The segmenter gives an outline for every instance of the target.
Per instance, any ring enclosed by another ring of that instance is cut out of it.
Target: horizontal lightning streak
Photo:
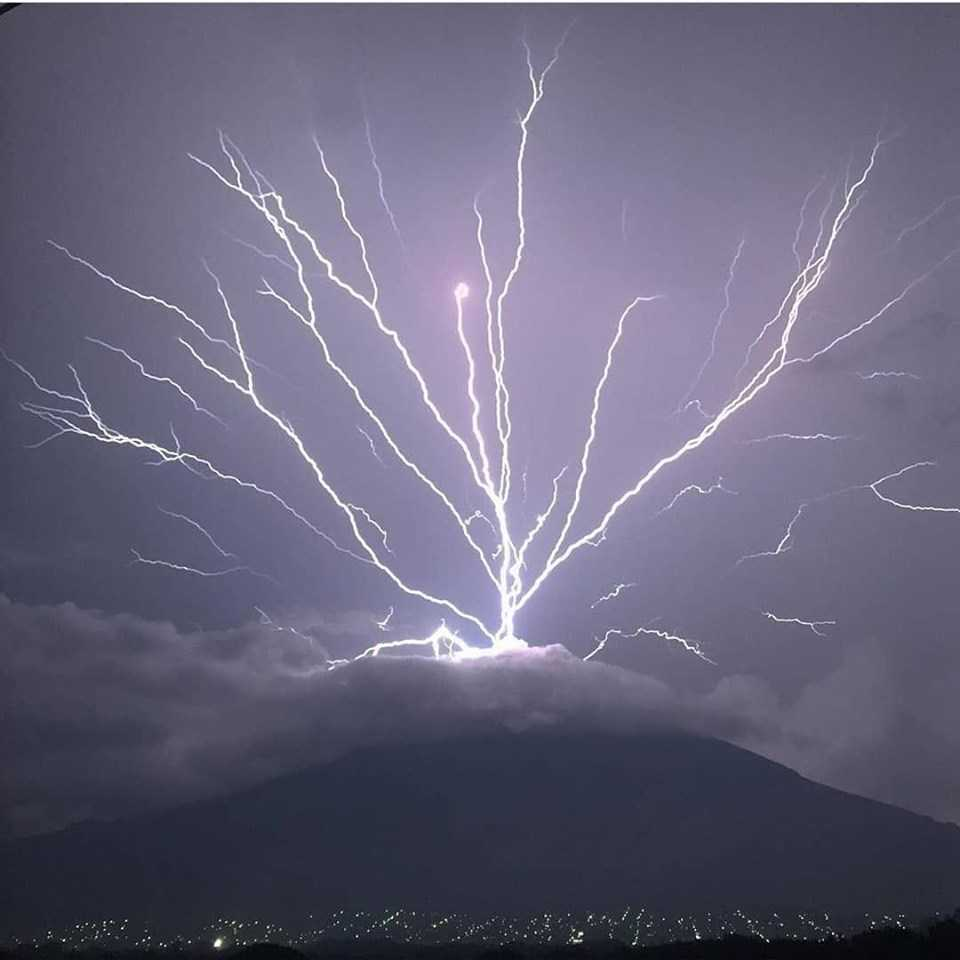
[[[960,507],[921,505],[911,504],[896,500],[881,493],[878,488],[880,484],[899,477],[915,469],[937,465],[935,461],[920,461],[904,467],[896,471],[886,475],[867,485],[876,497],[883,502],[898,508],[910,511],[953,514],[960,514]]]
[[[584,657],[584,661],[588,661],[605,649],[610,639],[615,636],[624,639],[635,639],[645,635],[653,636],[669,641],[678,645],[687,652],[691,653],[705,662],[713,666],[718,665],[705,654],[697,643],[681,636],[648,625],[637,628],[631,632],[615,628],[608,629],[597,643],[594,649]]]
[[[143,557],[136,549],[131,548],[131,552],[135,558],[135,562],[147,565],[164,567],[176,571],[190,574],[205,578],[216,578],[232,574],[244,572],[256,577],[265,579],[277,585],[277,581],[268,575],[259,572],[246,565],[237,565],[219,570],[208,570],[161,559]]]
[[[805,434],[781,433],[777,433],[762,437],[754,438],[742,442],[745,444],[757,444],[780,440],[803,441],[841,441],[851,439],[850,435],[837,435],[825,433]]]
[[[869,491],[880,501],[892,506],[909,511],[955,514],[960,514],[960,507],[917,505],[896,500],[880,492],[879,485],[897,478],[915,469],[937,465],[935,461],[919,461],[907,465],[870,482],[855,484],[831,491],[801,503],[790,521],[782,538],[773,550],[760,552],[741,557],[737,562],[736,567],[747,560],[766,557],[776,557],[790,550],[793,544],[794,527],[809,507],[854,492]]]
[[[868,381],[883,378],[904,378],[919,381],[923,378],[911,372],[890,370],[881,370],[868,373],[857,373],[856,376],[863,381]]]
[[[422,638],[409,638],[377,642],[365,649],[354,659],[359,660],[378,656],[385,651],[409,648],[431,648],[435,660],[445,656],[455,659],[472,654],[472,648],[442,622],[429,636]]]
[[[826,620],[810,621],[795,617],[785,618],[768,611],[762,611],[764,617],[778,624],[791,624],[803,626],[810,629],[813,633],[820,637],[825,637],[828,635],[818,628],[825,626],[835,626],[838,621],[832,620]]]
[[[655,518],[673,509],[680,500],[692,493],[705,496],[718,492],[737,497],[738,492],[724,486],[722,476],[707,488],[697,484],[689,484],[676,493],[670,501],[652,516]]]

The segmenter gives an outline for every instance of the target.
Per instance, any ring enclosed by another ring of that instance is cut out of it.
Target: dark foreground
[[[582,912],[582,905],[633,904],[648,919],[738,912],[751,918],[785,914],[800,904],[808,914],[850,917],[924,918],[953,910],[960,890],[960,828],[814,783],[775,763],[724,742],[666,729],[625,734],[554,729],[476,734],[438,742],[382,745],[272,780],[240,793],[110,823],[86,822],[54,834],[23,839],[0,846],[0,939],[34,940],[57,924],[90,918],[125,918],[148,927],[165,942],[186,940],[214,918],[268,919],[286,931],[299,931],[309,915],[395,911],[517,918]],[[708,929],[666,929],[654,942],[733,933],[779,935],[780,929]],[[635,942],[627,930],[594,930],[587,924],[583,939]],[[377,938],[430,943],[435,937],[407,934],[394,923]],[[520,929],[496,931],[482,939],[495,944],[529,941]],[[870,927],[865,923],[832,930],[782,930],[817,938]],[[294,943],[295,936],[265,931],[242,939]]]
[[[324,943],[298,949],[274,944],[255,944],[233,949],[194,944],[176,945],[162,949],[107,949],[92,947],[79,950],[66,949],[58,943],[0,948],[0,960],[215,960],[357,960],[654,960],[658,958],[682,960],[728,960],[773,960],[779,958],[822,960],[909,958],[960,959],[960,909],[950,917],[916,929],[890,928],[822,941],[792,939],[765,940],[743,936],[633,948],[613,942],[567,946],[545,946],[433,945],[397,944],[390,942]]]

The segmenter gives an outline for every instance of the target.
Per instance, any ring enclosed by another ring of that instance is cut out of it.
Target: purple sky
[[[532,644],[587,654],[596,634],[649,622],[697,640],[716,667],[657,637],[610,641],[602,659],[626,671],[572,665],[555,650],[520,667],[437,674],[430,665],[365,667],[362,680],[302,672],[317,654],[293,633],[261,627],[255,605],[344,657],[381,638],[372,621],[394,605],[397,628],[430,631],[439,614],[310,536],[269,504],[173,467],[147,468],[137,455],[68,437],[29,451],[46,429],[18,405],[37,396],[13,367],[0,376],[3,510],[0,538],[0,692],[13,734],[0,749],[6,778],[5,829],[26,831],[223,789],[386,735],[411,736],[478,712],[513,724],[581,714],[590,722],[658,711],[765,753],[817,779],[946,819],[960,820],[955,563],[960,515],[898,511],[863,489],[812,504],[797,525],[790,552],[737,565],[740,556],[774,549],[800,504],[928,458],[938,463],[883,489],[915,504],[960,505],[958,260],[935,273],[871,329],[818,363],[791,372],[622,511],[602,546],[570,560],[524,610],[519,631]],[[490,597],[441,510],[394,466],[371,458],[355,406],[321,366],[305,333],[254,293],[264,275],[280,289],[287,272],[230,239],[270,246],[262,221],[186,154],[216,161],[222,128],[287,199],[355,283],[363,277],[311,142],[318,137],[369,242],[389,314],[457,428],[469,428],[451,291],[458,280],[482,289],[471,202],[480,190],[493,260],[502,273],[513,251],[517,110],[527,105],[523,32],[540,64],[577,11],[570,7],[91,7],[20,7],[0,20],[0,141],[3,147],[2,346],[46,383],[64,388],[73,362],[101,407],[126,429],[165,440],[171,419],[184,441],[290,498],[321,528],[342,539],[343,525],[291,451],[231,394],[184,363],[175,317],[114,290],[46,244],[53,239],[127,283],[177,303],[224,336],[226,324],[203,260],[221,276],[253,354],[269,367],[263,390],[307,438],[334,480],[387,524],[404,573],[488,614]],[[635,7],[582,9],[530,127],[526,262],[507,305],[506,330],[516,426],[515,471],[529,470],[528,522],[548,499],[552,475],[580,454],[593,389],[620,311],[637,294],[666,297],[637,311],[612,371],[583,505],[587,525],[650,464],[696,430],[696,413],[673,414],[707,353],[733,253],[745,238],[714,360],[695,395],[711,410],[727,399],[747,345],[773,313],[796,271],[791,248],[804,195],[824,177],[823,193],[865,162],[878,131],[890,137],[821,287],[804,308],[796,345],[806,354],[875,311],[960,243],[960,200],[897,243],[901,231],[959,192],[957,14],[947,7]],[[316,275],[314,288],[329,340],[395,429],[466,507],[471,493],[462,465],[423,416],[406,372],[366,320]],[[216,561],[206,542],[156,508],[194,516],[230,551],[277,583],[243,573],[212,580],[130,563],[130,550],[198,566]],[[228,425],[220,427],[83,338],[112,342],[184,383]],[[364,135],[365,103],[399,237],[382,209]],[[686,484],[712,485],[719,477],[737,494],[687,498],[667,515],[654,516]],[[844,441],[748,443],[781,432],[844,435]],[[762,611],[835,624],[822,632],[767,620]],[[626,581],[638,585],[594,609],[596,599]],[[479,295],[468,301],[467,324],[481,325]],[[859,377],[896,369],[918,378]]]

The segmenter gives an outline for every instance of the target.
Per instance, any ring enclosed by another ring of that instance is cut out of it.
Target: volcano
[[[634,735],[556,731],[507,733],[364,749],[231,796],[123,821],[81,824],[55,834],[14,841],[0,850],[0,924],[15,934],[91,917],[140,918],[181,930],[219,916],[266,918],[289,924],[328,910],[406,908],[506,914],[643,906],[675,915],[738,908],[755,911],[818,909],[850,915],[867,911],[931,912],[960,904],[960,828],[817,784],[778,764],[719,740],[664,730]]]

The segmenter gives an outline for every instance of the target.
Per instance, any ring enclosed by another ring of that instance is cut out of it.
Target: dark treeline
[[[208,946],[186,945],[157,950],[109,949],[103,948],[67,949],[57,943],[0,948],[0,960],[213,960],[336,960],[662,960],[814,960],[872,960],[930,958],[957,960],[960,956],[960,910],[950,917],[920,929],[884,929],[826,941],[784,940],[767,941],[738,935],[716,940],[674,943],[636,948],[609,941],[571,946],[537,946],[515,945],[496,947],[480,944],[421,945],[365,941],[345,943],[325,942],[296,949],[275,944],[257,944],[217,951]]]

